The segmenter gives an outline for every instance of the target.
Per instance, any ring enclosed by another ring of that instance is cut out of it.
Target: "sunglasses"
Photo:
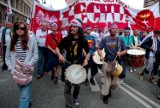
[[[27,28],[23,27],[19,27],[15,28],[15,30],[25,30]]]

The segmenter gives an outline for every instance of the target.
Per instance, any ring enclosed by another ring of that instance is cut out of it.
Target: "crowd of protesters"
[[[17,64],[17,59],[22,66],[32,66],[36,63],[38,64],[37,77],[36,75],[37,80],[41,79],[51,71],[51,78],[57,85],[60,78],[62,82],[65,82],[65,87],[64,94],[66,102],[66,108],[72,108],[72,103],[78,106],[80,104],[78,98],[80,90],[80,84],[73,84],[66,79],[65,78],[65,69],[70,65],[65,62],[66,60],[72,64],[80,64],[84,66],[88,75],[89,68],[91,71],[91,78],[84,81],[87,86],[89,82],[94,86],[96,85],[94,79],[98,71],[98,68],[103,70],[101,72],[105,73],[107,65],[106,62],[102,65],[96,64],[92,59],[96,50],[100,57],[101,61],[114,61],[115,56],[117,56],[117,60],[119,64],[123,67],[123,71],[118,77],[108,74],[103,75],[105,82],[102,86],[102,90],[103,102],[108,105],[108,98],[111,97],[111,89],[116,89],[126,76],[126,62],[127,50],[132,49],[144,49],[146,53],[145,54],[145,63],[143,71],[139,72],[139,76],[140,80],[144,80],[144,74],[149,74],[148,79],[151,83],[160,85],[160,79],[155,81],[155,76],[160,74],[159,66],[160,64],[160,30],[155,30],[151,33],[146,31],[133,30],[133,34],[131,34],[131,30],[129,27],[125,27],[123,30],[119,30],[117,25],[114,23],[106,30],[95,25],[93,29],[91,25],[88,25],[84,28],[82,28],[82,22],[78,19],[73,19],[70,24],[69,30],[67,31],[64,26],[61,27],[61,31],[58,31],[60,26],[55,22],[51,24],[45,21],[41,23],[41,28],[37,30],[35,34],[29,30],[30,25],[26,23],[22,22],[17,22],[13,24],[7,21],[5,27],[0,26],[0,35],[1,39],[0,43],[0,55],[3,59],[2,70],[8,70],[15,76],[15,68]],[[27,108],[32,105],[30,94],[31,82],[25,85],[17,84],[20,90],[20,99],[19,108]],[[128,71],[133,72],[137,71],[135,67],[130,65]],[[71,96],[71,90],[72,86],[74,87],[73,94],[73,102]],[[105,50],[106,55],[104,58],[101,51],[103,49]],[[160,92],[157,96],[158,99],[160,99]],[[61,77],[59,77],[61,73]]]

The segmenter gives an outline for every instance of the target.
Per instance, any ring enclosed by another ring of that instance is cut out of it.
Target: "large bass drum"
[[[135,49],[129,49],[128,51],[127,49],[128,59],[129,65],[136,68],[144,66],[145,62],[145,53],[147,53],[143,50]]]
[[[85,81],[87,75],[86,72],[85,68],[83,68],[83,66],[75,64],[71,65],[66,69],[66,76],[67,80],[74,84],[79,84]]]

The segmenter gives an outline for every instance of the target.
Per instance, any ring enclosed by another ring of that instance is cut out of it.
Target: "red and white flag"
[[[9,19],[9,17],[12,13],[11,4],[11,0],[8,0],[8,4],[6,12],[6,21],[5,19],[6,23]]]
[[[157,26],[156,21],[156,20],[159,16],[159,12],[160,14],[159,9],[159,2],[155,4],[142,10],[140,10],[134,9],[130,7],[127,7],[126,13],[127,13],[129,17],[128,17],[130,22],[136,27],[134,28],[138,28],[140,29],[149,31],[152,30],[156,29]]]

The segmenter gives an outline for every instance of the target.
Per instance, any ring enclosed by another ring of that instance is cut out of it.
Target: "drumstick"
[[[77,72],[76,75],[83,69],[83,65]]]
[[[115,59],[114,60],[115,62],[118,56],[116,55]],[[120,49],[120,47],[118,51],[119,53]]]
[[[66,60],[63,62],[65,62],[69,64],[70,64],[72,63]]]

